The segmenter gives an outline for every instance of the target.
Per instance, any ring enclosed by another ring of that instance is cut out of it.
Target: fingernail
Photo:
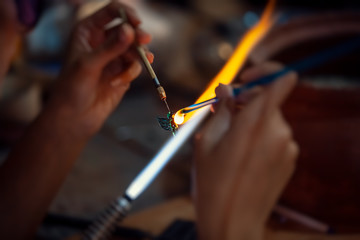
[[[154,54],[153,54],[149,52],[147,53],[147,57],[150,63],[153,63],[154,59]]]

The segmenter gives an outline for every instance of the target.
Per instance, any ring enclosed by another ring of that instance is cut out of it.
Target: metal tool
[[[153,81],[158,92],[160,98],[165,104],[168,111],[171,112],[171,111],[167,102],[167,97],[166,93],[164,89],[161,85],[151,65],[146,56],[146,54],[144,48],[140,46],[136,46],[136,48],[144,64],[146,69],[150,75]]]
[[[106,240],[110,237],[118,222],[125,218],[127,214],[131,208],[131,204],[132,200],[125,195],[115,200],[106,210],[105,209],[102,213],[87,229],[84,233],[82,240]]]
[[[147,71],[151,77],[153,81],[158,92],[158,94],[162,102],[163,101],[164,102],[169,113],[171,113],[171,111],[167,102],[167,97],[166,93],[164,89],[161,85],[156,74],[151,65],[149,61],[146,56],[146,53],[143,47],[139,45],[135,45],[136,49]],[[122,7],[119,11],[123,22],[128,22],[128,19],[125,11]]]

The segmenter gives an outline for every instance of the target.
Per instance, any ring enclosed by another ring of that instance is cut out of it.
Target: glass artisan
[[[139,28],[140,21],[134,10],[117,1],[112,1],[109,5],[78,23],[73,31],[66,61],[53,94],[40,114],[13,149],[8,158],[0,168],[0,239],[29,239],[33,237],[51,202],[88,140],[100,129],[105,120],[119,103],[132,82],[141,73],[141,65],[138,60],[132,57],[130,46],[135,42],[146,44],[150,42],[150,36]],[[293,172],[298,151],[289,127],[281,114],[280,106],[295,85],[297,75],[290,73],[268,86],[251,92],[236,99],[231,98],[229,87],[222,86],[216,90],[219,101],[215,115],[207,124],[198,136],[195,153],[195,199],[198,222],[199,238],[208,240],[217,239],[262,239],[264,225],[279,195]],[[33,26],[38,18],[41,2],[34,0],[1,0],[0,8],[0,80],[6,75],[17,46],[17,39]],[[248,70],[242,76],[242,81],[250,81],[279,69],[277,64],[268,63]],[[130,22],[106,31],[104,26],[118,16],[120,7],[125,9]],[[237,101],[245,105],[240,112],[236,106]],[[153,55],[147,51],[148,61],[153,62]]]

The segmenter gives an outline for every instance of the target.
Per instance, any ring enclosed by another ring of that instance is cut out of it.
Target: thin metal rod
[[[144,64],[147,71],[151,77],[154,81],[155,85],[158,86],[160,85],[160,82],[159,82],[154,70],[153,69],[151,65],[146,56],[146,54],[144,48],[141,46],[136,46],[137,51]]]
[[[208,105],[214,104],[214,103],[218,102],[218,98],[217,97],[213,97],[215,98],[212,98],[202,102],[194,104],[182,109],[182,113],[186,113],[185,114],[193,111],[199,109]]]
[[[147,71],[151,77],[153,81],[158,92],[158,94],[162,102],[163,101],[164,102],[168,111],[171,112],[170,108],[166,100],[167,98],[166,93],[164,89],[161,85],[155,72],[146,55],[146,53],[144,47],[140,45],[136,45],[135,47]],[[128,22],[128,19],[125,10],[122,8],[120,8],[119,11],[120,16],[121,16],[123,22]]]
[[[332,227],[325,223],[321,222],[318,220],[289,208],[279,205],[275,205],[275,206],[272,211],[286,218],[303,225],[313,230],[323,233],[330,233],[334,231]]]
[[[163,100],[169,112],[171,112],[171,111],[168,104],[166,99]]]

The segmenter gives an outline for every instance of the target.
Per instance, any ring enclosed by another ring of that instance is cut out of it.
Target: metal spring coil
[[[122,220],[127,214],[130,209],[131,205],[129,200],[123,197],[116,200],[106,209],[104,211],[88,228],[84,233],[82,240],[108,240],[111,235],[115,229],[118,222]]]

